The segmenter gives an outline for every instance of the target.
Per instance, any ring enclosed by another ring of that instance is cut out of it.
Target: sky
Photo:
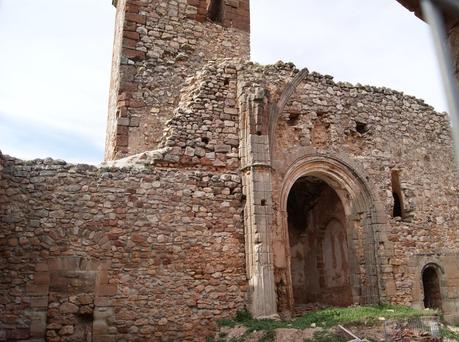
[[[25,159],[50,157],[75,162],[99,164],[103,159],[114,26],[115,9],[108,0],[0,0],[0,145],[2,153]],[[440,111],[446,111],[439,75],[428,26],[394,0],[251,0],[252,59],[263,64],[274,63],[279,60],[295,63],[299,67],[334,76],[334,80],[388,87],[423,99]]]

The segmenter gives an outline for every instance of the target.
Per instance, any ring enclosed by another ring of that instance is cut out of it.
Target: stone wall
[[[250,143],[252,149],[269,151],[270,157],[266,160],[272,167],[272,208],[274,212],[274,263],[276,267],[276,253],[289,253],[278,249],[285,248],[283,225],[283,190],[289,181],[289,170],[299,161],[317,158],[337,160],[344,164],[365,183],[371,194],[372,209],[368,212],[357,210],[349,219],[359,220],[358,215],[372,213],[374,218],[369,233],[372,239],[362,237],[356,240],[356,268],[368,262],[366,251],[373,250],[377,256],[376,265],[369,264],[366,272],[373,273],[379,280],[379,298],[397,303],[410,304],[418,301],[420,294],[411,290],[421,277],[420,270],[412,268],[412,261],[424,255],[439,256],[456,255],[458,251],[458,236],[455,228],[458,222],[458,185],[456,169],[453,159],[449,122],[446,114],[436,112],[422,101],[390,89],[333,82],[332,77],[296,70],[288,64],[264,67],[249,64],[239,75],[239,85],[250,85],[252,89],[265,89],[265,95],[256,103],[269,102],[272,106],[262,116],[271,130],[268,140],[260,139],[268,135],[261,130],[257,139]],[[444,292],[451,305],[447,313],[452,321],[459,319],[452,308],[458,304],[456,272],[450,268],[448,287]],[[391,178],[393,171],[400,175],[403,217],[392,217],[394,201]],[[280,271],[276,276],[276,282],[284,283],[289,280]],[[350,191],[342,184],[335,184],[339,191]],[[248,90],[237,89],[243,98]],[[288,266],[282,262],[277,261],[280,268]],[[261,198],[253,200],[266,199],[266,194],[260,193]],[[351,210],[355,204],[351,201],[349,205]]]
[[[421,100],[390,89],[333,82],[332,77],[295,69],[293,65],[280,63],[265,67],[233,60],[208,63],[195,77],[189,79],[173,118],[168,123],[159,150],[142,153],[113,164],[118,165],[131,164],[164,166],[183,165],[205,169],[227,169],[236,171],[239,166],[244,180],[247,273],[251,292],[261,280],[255,277],[269,277],[270,272],[275,272],[277,294],[261,295],[259,303],[261,316],[274,313],[265,306],[274,300],[274,312],[283,311],[288,305],[282,302],[288,280],[287,265],[283,260],[287,244],[283,228],[283,188],[291,179],[289,173],[297,161],[319,158],[338,161],[347,168],[350,177],[355,177],[362,185],[350,182],[350,190],[343,184],[332,184],[347,208],[347,219],[351,221],[348,239],[353,256],[352,268],[357,279],[353,285],[353,293],[358,302],[371,302],[383,300],[406,304],[418,303],[423,291],[411,291],[421,278],[420,270],[413,268],[421,256],[436,255],[438,260],[458,253],[456,229],[458,205],[456,172],[451,152],[452,143],[446,114],[436,112]],[[392,217],[394,204],[392,176],[395,172],[399,178],[403,217]],[[457,303],[456,282],[450,281],[444,298],[451,303]],[[249,306],[257,302],[255,293],[251,293]],[[356,199],[362,191],[368,192],[360,201]],[[232,137],[238,132],[240,140],[238,145]],[[455,270],[445,276],[455,279]],[[237,150],[241,160],[240,167],[236,157]],[[255,250],[251,244],[257,241]]]
[[[452,153],[452,143],[449,132],[449,122],[445,114],[436,113],[433,108],[416,99],[388,89],[334,83],[330,77],[311,74],[299,85],[280,116],[276,136],[274,159],[281,176],[286,167],[303,153],[341,156],[352,161],[355,169],[361,170],[370,182],[375,196],[384,206],[384,213],[389,223],[387,237],[393,244],[394,254],[387,266],[393,270],[397,292],[391,296],[393,301],[408,304],[413,300],[411,290],[414,280],[420,275],[407,273],[407,266],[412,256],[439,252],[443,254],[458,253],[456,227],[458,220],[458,186],[457,175]],[[391,175],[394,170],[400,173],[404,218],[392,218],[393,202]]]
[[[166,121],[171,118],[179,100],[179,94],[187,77],[191,76],[209,60],[226,57],[249,58],[249,0],[227,0],[223,2],[221,22],[213,22],[205,16],[208,2],[203,0],[158,1],[118,0],[117,5],[117,13],[107,134],[105,160],[113,160],[156,148],[161,139]]]
[[[246,306],[258,317],[290,312],[294,304],[291,281],[286,203],[290,187],[299,177],[312,176],[326,182],[337,194],[343,205],[347,230],[349,272],[353,302],[365,303],[387,301],[420,306],[422,302],[422,270],[426,264],[435,264],[442,270],[441,283],[443,308],[449,321],[457,321],[459,271],[453,261],[458,254],[458,183],[451,151],[448,118],[417,99],[389,89],[333,82],[332,77],[297,69],[291,64],[280,63],[266,67],[236,59],[209,62],[185,82],[171,118],[167,122],[158,150],[145,151],[99,168],[50,160],[23,161],[4,156],[0,182],[0,263],[6,266],[0,280],[0,340],[17,340],[48,335],[48,340],[57,341],[91,337],[97,341],[132,339],[195,340],[214,332],[217,319],[231,316]],[[402,217],[393,217],[394,174],[399,176]]]
[[[0,282],[0,340],[18,340],[47,335],[48,341],[64,341],[91,335],[94,341],[131,340],[195,340],[197,336],[210,335],[215,329],[215,319],[233,316],[235,312],[244,308],[246,288],[241,213],[241,180],[237,173],[169,169],[99,168],[83,165],[71,165],[56,160],[40,160],[25,162],[8,157],[0,184],[0,262],[3,266]]]

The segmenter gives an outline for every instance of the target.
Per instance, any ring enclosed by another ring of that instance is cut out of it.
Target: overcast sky
[[[64,159],[73,162],[99,163],[103,158],[115,10],[109,0],[0,0],[0,150],[4,153],[26,159],[49,157]],[[281,60],[294,62],[298,67],[334,76],[335,80],[389,87],[423,99],[440,111],[446,110],[427,25],[406,10],[394,0],[252,0],[252,60],[266,64]]]

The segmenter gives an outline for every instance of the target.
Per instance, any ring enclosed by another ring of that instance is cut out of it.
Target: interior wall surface
[[[288,200],[288,221],[292,282],[295,307],[314,308],[314,304],[321,304],[339,306],[348,306],[353,304],[352,292],[350,283],[346,221],[343,205],[334,191],[326,183],[315,178],[308,183],[309,177],[297,181],[290,192]]]
[[[250,50],[249,35],[250,25],[248,0],[222,1],[224,13],[223,22],[213,22],[207,16],[207,0],[158,1],[118,0],[117,11],[109,111],[107,129],[105,160],[114,160],[157,148],[162,137],[166,122],[172,117],[180,98],[180,93],[187,78],[192,76],[209,61],[221,58],[234,58],[249,59]]]

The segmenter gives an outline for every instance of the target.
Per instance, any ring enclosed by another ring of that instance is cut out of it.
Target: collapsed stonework
[[[0,154],[0,262],[4,266],[0,280],[0,340],[73,341],[152,341],[200,340],[215,333],[217,320],[230,317],[247,307],[255,317],[292,316],[298,309],[318,302],[335,305],[366,304],[386,302],[417,306],[440,307],[449,322],[459,322],[459,235],[456,228],[459,221],[458,183],[447,116],[417,99],[393,90],[332,81],[333,77],[295,68],[291,63],[262,66],[245,60],[248,50],[248,1],[187,1],[119,0],[106,160],[102,166],[72,165],[53,159],[24,161]]]

